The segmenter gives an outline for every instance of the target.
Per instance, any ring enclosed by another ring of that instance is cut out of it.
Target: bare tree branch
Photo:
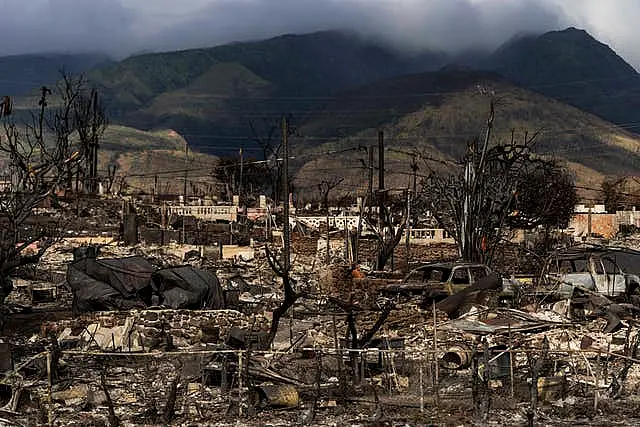
[[[9,158],[8,174],[11,178],[10,188],[0,197],[0,222],[3,229],[0,244],[0,275],[3,284],[0,299],[1,304],[10,287],[7,277],[18,267],[36,262],[60,234],[63,220],[42,222],[30,221],[36,209],[42,207],[46,201],[59,210],[62,206],[55,195],[65,181],[70,188],[71,176],[91,154],[95,156],[97,145],[106,127],[107,122],[104,110],[98,99],[97,91],[90,88],[84,78],[63,74],[61,82],[53,89],[42,86],[37,106],[26,121],[20,124],[13,116],[11,99],[5,96],[0,104],[0,118],[3,123],[4,134],[0,136],[0,151]],[[26,249],[37,242],[39,248],[33,253],[25,254]],[[63,211],[59,218],[65,218]]]

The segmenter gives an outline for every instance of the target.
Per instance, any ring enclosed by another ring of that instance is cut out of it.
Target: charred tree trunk
[[[289,212],[289,196],[288,191],[289,187],[288,176],[288,138],[289,132],[287,118],[282,118],[282,131],[284,158],[283,177],[283,184],[284,194],[283,198],[284,208],[283,240],[284,240],[283,257],[279,262],[266,246],[266,253],[268,262],[275,273],[282,278],[283,283],[284,299],[278,308],[274,310],[272,322],[267,340],[263,344],[263,349],[268,349],[275,338],[278,328],[280,320],[295,303],[299,296],[294,290],[291,283],[290,272],[291,267],[290,256],[290,235]]]

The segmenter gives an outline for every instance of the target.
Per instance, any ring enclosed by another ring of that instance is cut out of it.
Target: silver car
[[[547,264],[543,276],[544,287],[555,296],[561,298],[570,298],[577,288],[597,293],[609,297],[618,297],[627,296],[637,289],[640,283],[640,276],[623,272],[613,255],[586,252],[582,253],[567,254],[551,257]]]

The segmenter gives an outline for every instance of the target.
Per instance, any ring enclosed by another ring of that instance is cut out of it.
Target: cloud
[[[3,0],[0,4],[0,55],[57,51],[67,52],[112,50],[116,46],[125,44],[133,34],[132,27],[137,11],[128,9],[116,0]]]
[[[446,50],[457,50],[473,48],[492,48],[517,33],[541,32],[559,27],[562,10],[550,1],[542,0],[522,0],[518,1],[492,0],[289,0],[216,0],[199,10],[196,18],[177,25],[168,32],[157,34],[149,41],[149,45],[178,47],[195,42],[202,46],[238,40],[263,38],[279,34],[327,29],[349,29],[363,34],[381,37],[399,47],[414,49],[435,48]]]
[[[635,0],[432,0],[104,0],[3,0],[0,4],[0,55],[52,51],[102,51],[120,56],[142,51],[168,50],[217,45],[226,42],[265,38],[285,33],[308,32],[327,29],[347,29],[369,36],[381,38],[398,47],[406,49],[433,48],[452,51],[479,48],[492,48],[520,33],[538,33],[571,25],[584,28],[639,66],[640,57],[635,48],[638,31],[635,21],[640,15],[640,2]]]
[[[620,55],[638,69],[640,69],[640,52],[637,47],[638,40],[640,36],[640,30],[637,22],[640,17],[640,2],[636,0],[554,0],[562,10],[570,24],[586,29],[589,33],[600,41],[609,45]]]

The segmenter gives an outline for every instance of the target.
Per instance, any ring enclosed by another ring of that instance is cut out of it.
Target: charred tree
[[[378,247],[376,261],[376,270],[383,270],[400,242],[404,233],[408,219],[409,211],[409,207],[407,201],[406,192],[403,192],[400,203],[395,206],[390,202],[390,197],[386,197],[386,203],[379,213],[382,218],[379,222],[380,226],[376,231],[378,242]],[[396,212],[401,209],[400,219],[394,221],[394,212]]]
[[[267,340],[263,343],[264,349],[268,349],[273,341],[277,332],[280,320],[295,303],[300,295],[293,288],[290,273],[291,268],[290,253],[291,248],[289,216],[289,195],[288,162],[289,158],[288,141],[289,132],[287,119],[283,117],[282,122],[283,154],[283,187],[284,191],[283,204],[284,215],[283,232],[284,247],[282,256],[280,260],[266,247],[266,254],[269,264],[274,272],[282,279],[284,296],[283,300],[279,306],[275,309],[272,315],[272,322]]]
[[[106,116],[95,89],[91,89],[84,78],[63,75],[61,82],[53,90],[42,86],[37,106],[28,118],[19,121],[12,112],[11,99],[5,97],[0,105],[0,117],[3,133],[0,137],[0,152],[8,158],[10,182],[0,200],[0,220],[2,227],[0,234],[0,304],[12,290],[10,276],[17,268],[37,262],[43,254],[58,238],[65,227],[68,213],[58,199],[58,191],[70,188],[71,176],[79,173],[101,137],[106,127]],[[33,221],[34,210],[43,206],[50,206],[60,211],[59,220],[51,221]]]
[[[329,219],[330,215],[329,202],[329,193],[344,181],[344,178],[333,178],[323,180],[318,186],[319,190],[321,194],[324,207],[326,215],[326,239],[327,243],[326,254],[326,263],[329,264],[330,262],[330,228]]]
[[[432,212],[438,224],[454,238],[458,247],[460,257],[466,261],[490,263],[496,248],[513,229],[531,229],[541,226],[549,228],[566,226],[572,214],[577,197],[573,179],[555,160],[538,155],[533,151],[538,135],[525,133],[520,141],[513,132],[510,141],[493,145],[491,141],[495,115],[495,104],[492,100],[486,126],[486,131],[482,145],[476,140],[469,144],[465,155],[459,162],[449,162],[446,168],[433,168],[430,160],[425,160],[425,166],[432,172],[423,180],[419,197],[424,209]]]

